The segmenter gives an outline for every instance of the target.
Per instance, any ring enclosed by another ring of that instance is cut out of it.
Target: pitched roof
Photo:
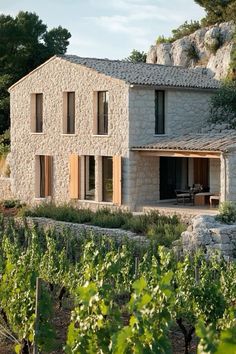
[[[170,151],[203,151],[222,152],[226,152],[236,149],[236,131],[230,131],[222,133],[215,134],[211,133],[209,134],[189,134],[178,136],[168,136],[158,137],[156,142],[149,144],[138,146],[133,147],[132,150],[137,150],[146,151],[144,150],[155,151],[161,150]]]
[[[208,74],[206,69],[199,68],[193,69],[186,68],[179,66],[169,66],[156,64],[138,63],[133,63],[124,61],[92,58],[84,58],[73,55],[64,55],[59,57],[73,63],[83,65],[88,68],[93,69],[108,76],[122,80],[130,84],[136,85],[157,86],[163,86],[180,87],[214,89],[219,87],[219,81],[215,80]]]

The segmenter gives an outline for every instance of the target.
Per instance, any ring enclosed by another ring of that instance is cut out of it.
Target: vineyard
[[[170,334],[176,326],[182,332],[185,345],[184,353],[190,353],[193,340],[197,343],[199,353],[236,354],[236,264],[222,259],[217,254],[208,259],[200,252],[177,258],[173,251],[157,244],[155,240],[144,247],[130,241],[117,242],[108,237],[97,237],[93,234],[84,232],[78,237],[65,230],[61,235],[52,230],[46,232],[37,228],[30,228],[25,225],[15,224],[13,220],[7,220],[0,216],[0,333],[12,342],[13,352],[28,354],[33,352],[50,353],[111,353],[115,354],[144,353],[174,353]],[[70,318],[64,342],[59,338],[54,324],[55,308],[67,308]]]

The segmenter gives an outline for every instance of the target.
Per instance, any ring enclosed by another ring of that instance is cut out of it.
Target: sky
[[[187,21],[201,19],[204,15],[203,9],[191,0],[19,0],[0,0],[0,13],[5,15],[9,14],[15,16],[20,10],[32,12],[36,13],[49,29],[60,25],[68,29],[72,35],[67,53],[87,57],[91,57],[117,59],[123,59],[127,57],[133,49],[147,52],[150,47],[159,35],[170,36],[172,30]]]

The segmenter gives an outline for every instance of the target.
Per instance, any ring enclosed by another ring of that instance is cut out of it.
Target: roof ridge
[[[72,57],[80,59],[96,60],[103,61],[116,62],[121,63],[125,63],[133,65],[137,65],[152,66],[168,67],[175,68],[180,68],[188,70],[194,70],[192,71],[196,70],[192,68],[187,68],[183,66],[179,65],[171,65],[161,64],[157,64],[142,62],[131,62],[126,60],[118,59],[101,58],[91,57],[84,57],[72,54],[66,54],[62,55],[56,55],[57,57],[64,58]],[[205,67],[204,68],[205,70]]]

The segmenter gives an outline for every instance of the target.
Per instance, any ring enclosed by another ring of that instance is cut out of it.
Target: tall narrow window
[[[66,133],[69,134],[74,134],[75,132],[75,92],[68,92],[67,95],[67,126]]]
[[[113,200],[113,164],[112,157],[103,157],[102,162],[102,179],[103,197],[103,201],[108,202],[112,202]]]
[[[35,95],[35,132],[39,133],[43,131],[43,94],[41,93]]]
[[[95,160],[94,156],[85,156],[85,199],[88,200],[94,200],[95,198]]]
[[[52,156],[40,155],[37,160],[39,165],[39,167],[37,170],[40,176],[36,176],[39,185],[38,186],[38,192],[36,192],[37,196],[41,197],[39,198],[44,198],[52,195]]]
[[[163,91],[155,91],[155,134],[165,134],[165,92]]]
[[[108,133],[108,92],[106,91],[101,91],[99,92],[98,93],[98,104],[97,115],[98,113],[97,120],[97,124],[98,134],[101,135],[107,135]]]

